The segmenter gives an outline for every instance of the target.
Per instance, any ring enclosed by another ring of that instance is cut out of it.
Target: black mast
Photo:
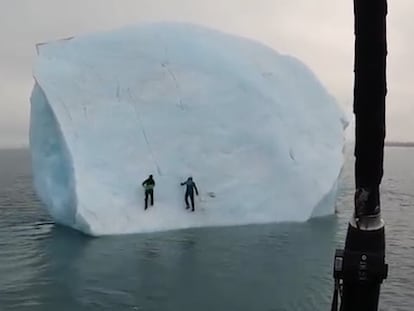
[[[338,304],[338,294],[341,298],[340,311],[378,311],[380,285],[387,275],[387,266],[385,262],[385,234],[384,223],[381,217],[380,200],[380,186],[383,174],[383,162],[385,131],[386,62],[387,49],[386,36],[387,0],[354,0],[355,28],[355,60],[354,111],[356,120],[355,171],[355,179],[356,187],[354,203],[355,207],[354,214],[349,223],[344,250],[337,250],[334,265],[335,291],[331,310],[337,310]]]
[[[364,214],[373,214],[376,208],[380,206],[379,188],[383,174],[383,160],[385,129],[385,112],[386,80],[386,57],[387,53],[386,28],[387,0],[354,0],[355,28],[355,62],[354,111],[356,120],[355,173],[356,189],[370,192],[364,209],[356,212]]]

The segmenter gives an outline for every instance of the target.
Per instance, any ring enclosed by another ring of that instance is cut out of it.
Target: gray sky
[[[164,0],[0,0],[0,147],[27,145],[30,114],[30,95],[33,84],[32,71],[36,43],[84,33],[115,28],[142,21],[169,20],[187,21],[209,26],[213,28],[255,39],[273,47],[277,51],[298,57],[312,69],[327,88],[347,111],[351,111],[353,91],[353,0]],[[387,139],[392,140],[414,141],[413,122],[414,108],[412,104],[414,90],[412,75],[414,71],[414,0],[389,1],[388,30],[388,56]]]

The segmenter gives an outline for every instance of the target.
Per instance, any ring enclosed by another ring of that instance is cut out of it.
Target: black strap
[[[340,281],[339,279],[335,279],[334,293],[333,296],[331,307],[331,311],[338,311],[339,299],[343,300],[342,299],[342,293]]]

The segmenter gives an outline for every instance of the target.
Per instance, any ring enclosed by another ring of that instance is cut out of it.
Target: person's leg
[[[191,195],[190,198],[191,198],[192,210],[193,211],[195,211],[194,200],[194,195]]]
[[[144,210],[146,210],[148,207],[148,191],[145,191],[145,206]]]
[[[153,189],[150,190],[151,200],[151,206],[153,206],[154,202],[154,193]]]
[[[190,207],[188,200],[189,194],[187,193],[186,192],[185,197],[186,209],[189,209]]]

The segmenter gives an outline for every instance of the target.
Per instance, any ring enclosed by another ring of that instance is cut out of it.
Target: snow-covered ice
[[[30,143],[35,189],[55,221],[93,235],[135,233],[193,227],[292,221],[305,221],[313,216],[333,213],[337,182],[343,162],[344,114],[313,73],[296,58],[281,54],[257,42],[195,25],[175,23],[151,23],[132,26],[109,32],[91,34],[37,45],[38,55],[34,69],[35,84],[31,98]],[[182,181],[192,175],[200,191],[200,197],[196,197],[196,213],[185,210]],[[144,191],[140,183],[152,173],[156,182],[154,206],[144,211]]]

